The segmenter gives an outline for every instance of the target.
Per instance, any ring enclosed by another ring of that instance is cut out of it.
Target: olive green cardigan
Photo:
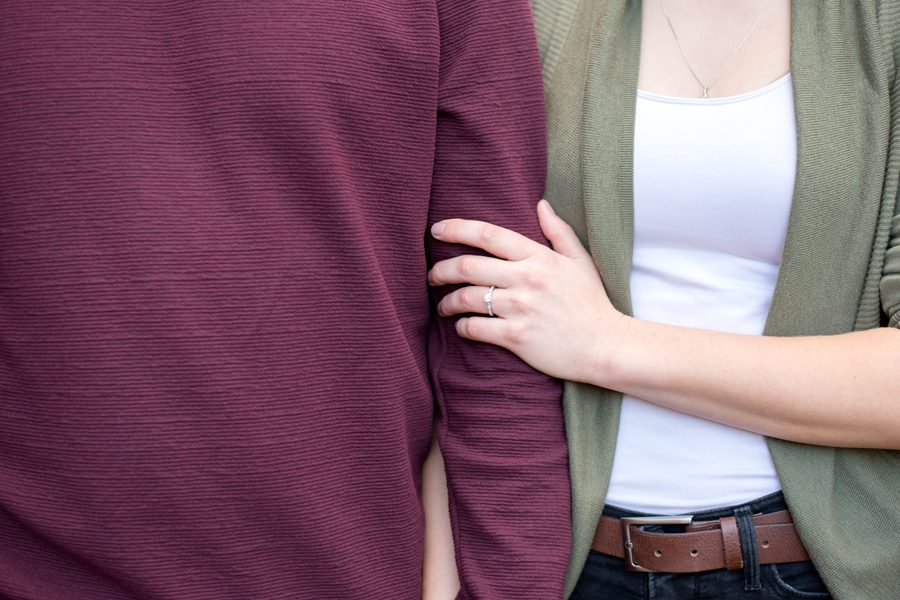
[[[832,334],[886,325],[900,326],[900,218],[896,202],[900,161],[900,82],[896,81],[900,44],[900,0],[795,0],[793,4],[791,65],[798,132],[798,162],[795,192],[784,254],[765,333],[780,336]],[[532,0],[544,65],[549,124],[549,172],[546,196],[591,249],[613,303],[622,311],[630,312],[629,279],[633,234],[632,183],[634,108],[640,44],[641,1],[637,0]],[[900,452],[820,447],[769,439],[769,447],[799,531],[825,581],[837,599],[896,600],[900,597]],[[565,402],[570,459],[574,537],[566,591],[570,594],[586,559],[608,484],[618,424],[621,394],[582,384],[567,384]]]

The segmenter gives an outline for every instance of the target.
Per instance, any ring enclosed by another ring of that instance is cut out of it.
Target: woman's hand
[[[471,284],[447,295],[439,304],[438,311],[441,316],[464,314],[488,315],[485,296],[493,285],[492,311],[496,318],[472,316],[460,318],[455,328],[462,337],[507,348],[541,372],[560,378],[583,381],[589,376],[594,380],[609,362],[606,353],[613,348],[624,334],[629,318],[615,310],[609,300],[591,257],[581,244],[571,227],[556,215],[548,203],[543,200],[538,204],[539,223],[554,249],[548,248],[512,231],[479,221],[451,219],[437,223],[432,227],[432,235],[438,240],[477,247],[489,253],[491,257],[467,255],[439,262],[430,270],[428,278],[430,285]]]

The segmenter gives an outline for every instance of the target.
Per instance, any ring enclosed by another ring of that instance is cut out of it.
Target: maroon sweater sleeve
[[[544,599],[561,598],[570,540],[568,472],[559,383],[535,371],[504,349],[463,340],[455,332],[451,319],[434,319],[429,346],[430,365],[439,408],[438,435],[446,465],[458,566],[462,583],[461,599]],[[545,172],[545,123],[538,55],[526,0],[446,0],[439,2],[442,43],[441,75],[434,178],[430,223],[449,217],[481,219],[508,227],[536,239],[542,239],[534,210],[543,188]],[[471,249],[430,242],[430,260],[436,261]]]

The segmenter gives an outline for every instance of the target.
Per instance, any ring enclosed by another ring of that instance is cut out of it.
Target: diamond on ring
[[[492,285],[489,290],[489,291],[484,294],[483,299],[487,313],[489,317],[494,317],[492,302],[493,304],[493,294],[496,288]]]

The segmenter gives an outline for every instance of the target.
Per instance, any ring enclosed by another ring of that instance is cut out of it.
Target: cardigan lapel
[[[581,127],[582,133],[582,177],[584,184],[584,209],[589,246],[613,304],[626,313],[631,313],[629,285],[633,240],[633,146],[635,111],[640,46],[641,0],[610,0],[607,4],[606,16],[595,30],[589,58]],[[609,26],[613,18],[620,26]]]
[[[887,142],[886,128],[890,120],[890,108],[881,74],[872,72],[863,61],[847,61],[846,56],[869,56],[871,49],[865,41],[861,45],[858,31],[878,31],[877,23],[851,3],[794,1],[792,8],[791,41],[791,62],[798,144],[796,183],[782,262],[765,330],[766,335],[801,335],[838,333],[854,330],[858,317],[873,322],[859,323],[868,326],[877,325],[878,306],[869,308],[870,315],[856,314],[867,274],[878,277],[880,265],[873,269],[869,262],[879,212]],[[864,156],[882,157],[877,165],[865,164],[846,158]]]

